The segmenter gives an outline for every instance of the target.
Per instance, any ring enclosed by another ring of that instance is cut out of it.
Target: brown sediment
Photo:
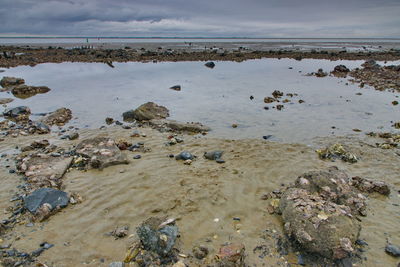
[[[87,130],[79,132],[81,140],[98,136],[127,140],[133,143],[142,142],[152,150],[142,154],[139,160],[130,160],[129,164],[108,167],[101,171],[95,170],[82,171],[71,170],[63,177],[64,191],[76,192],[83,197],[84,202],[75,206],[71,206],[54,215],[46,223],[37,223],[32,227],[24,226],[29,222],[23,220],[3,239],[21,251],[33,251],[44,241],[56,245],[37,258],[39,262],[51,263],[60,266],[107,266],[111,262],[124,260],[129,239],[118,239],[105,235],[120,225],[130,226],[128,235],[135,234],[135,228],[148,218],[155,216],[166,216],[177,219],[176,224],[180,230],[181,253],[190,257],[193,246],[206,245],[211,257],[219,253],[220,246],[228,241],[243,243],[246,249],[246,264],[258,266],[267,263],[272,266],[281,263],[296,263],[297,259],[294,253],[281,257],[276,244],[278,238],[283,236],[282,222],[278,216],[269,214],[267,209],[268,201],[263,200],[263,195],[292,182],[300,175],[311,170],[320,170],[335,165],[350,175],[385,181],[397,192],[398,188],[399,158],[392,150],[383,150],[370,145],[373,141],[368,137],[364,140],[353,138],[321,138],[317,146],[325,146],[331,143],[343,143],[360,156],[360,161],[354,164],[339,161],[333,162],[319,160],[313,148],[298,144],[283,144],[258,140],[227,140],[187,135],[183,135],[184,142],[171,146],[164,145],[170,135],[147,127],[139,128],[144,135],[131,138],[131,130],[125,130],[119,127],[111,127],[103,130]],[[371,196],[368,201],[368,216],[362,219],[361,238],[369,244],[364,255],[368,259],[362,262],[362,266],[392,266],[397,264],[396,259],[384,253],[387,236],[395,244],[400,242],[397,234],[399,217],[397,213],[400,202],[397,193],[392,193],[389,197]],[[4,177],[0,183],[0,208],[6,208],[19,179],[15,174],[7,174],[4,167],[0,169]],[[28,135],[15,138],[8,138],[0,144],[1,151],[8,151],[17,143],[22,146],[29,144],[36,138]],[[224,165],[202,158],[204,152],[216,149],[224,151]],[[190,166],[167,156],[174,155],[186,150],[197,156]],[[48,135],[44,135],[50,142],[65,147],[79,144],[79,140],[69,141],[59,141]],[[137,153],[122,151],[130,159]]]
[[[199,51],[176,47],[176,49],[154,49],[150,50],[142,49],[123,49],[81,48],[65,49],[61,47],[40,48],[9,46],[1,46],[0,51],[5,52],[7,56],[2,55],[0,59],[0,67],[14,67],[22,65],[28,65],[32,66],[43,63],[80,62],[96,62],[105,63],[112,66],[112,62],[125,62],[178,61],[208,61],[212,60],[227,61],[236,61],[238,62],[251,59],[270,58],[292,58],[297,60],[306,59],[350,60],[364,60],[371,59],[383,61],[400,60],[400,52],[397,50],[393,50],[373,52],[351,52],[332,50],[315,51],[315,50],[308,51],[278,50],[243,50],[237,49],[209,50]]]

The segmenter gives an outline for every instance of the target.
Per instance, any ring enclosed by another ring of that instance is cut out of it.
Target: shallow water
[[[2,75],[23,77],[28,85],[45,85],[52,89],[49,93],[34,96],[27,99],[17,99],[8,106],[28,105],[34,113],[50,112],[60,107],[69,107],[77,118],[70,123],[80,127],[94,128],[103,125],[105,117],[111,117],[122,120],[121,114],[148,101],[152,101],[170,108],[171,118],[182,121],[198,121],[212,127],[211,136],[234,139],[245,138],[260,138],[265,135],[273,135],[272,139],[278,141],[307,143],[316,136],[341,135],[353,133],[352,129],[357,128],[364,131],[371,131],[379,129],[390,130],[391,121],[396,121],[400,119],[398,108],[390,103],[400,94],[385,92],[381,92],[368,88],[361,89],[355,84],[346,85],[347,79],[332,77],[319,78],[304,75],[322,68],[329,73],[337,64],[343,64],[350,68],[359,67],[363,61],[334,61],[309,59],[300,61],[289,59],[263,59],[240,62],[217,62],[214,69],[205,68],[204,62],[122,63],[114,63],[115,69],[101,63],[80,63],[42,64],[34,67],[22,66],[6,70]],[[270,96],[275,89],[286,93],[298,93],[297,97],[289,98],[294,103],[286,103],[282,111],[271,108],[278,103],[268,104],[263,103],[264,97]],[[169,90],[169,87],[178,84],[182,85],[182,91]],[[232,129],[231,124],[238,124],[238,128]],[[5,93],[1,93],[0,97],[10,97]],[[305,100],[303,104],[297,103],[300,99]],[[269,106],[270,110],[265,110],[264,106]],[[251,94],[255,99],[250,100]]]

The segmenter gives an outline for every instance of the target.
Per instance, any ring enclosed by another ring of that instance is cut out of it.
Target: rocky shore
[[[5,266],[215,266],[395,266],[399,264],[400,251],[398,229],[400,200],[399,196],[400,148],[399,122],[392,122],[393,132],[371,132],[359,137],[352,136],[319,138],[311,145],[277,143],[268,141],[269,137],[237,140],[208,138],[210,128],[205,125],[171,120],[168,108],[153,102],[144,103],[121,114],[123,121],[108,116],[99,129],[80,129],[69,124],[75,112],[62,106],[34,120],[28,106],[6,107],[12,100],[3,98],[5,108],[0,126],[0,174],[0,208],[4,211],[0,216],[0,265]],[[112,50],[90,49],[35,49],[2,47],[0,66],[7,67],[65,61],[104,62],[113,68],[113,62],[200,60],[208,61],[205,66],[212,69],[216,64],[212,60],[242,60],[266,57],[277,57],[341,59],[369,59],[359,68],[351,70],[342,64],[329,71],[320,69],[308,75],[323,79],[327,76],[348,77],[361,86],[367,84],[380,91],[400,92],[400,69],[396,66],[381,66],[373,60],[392,60],[400,58],[399,51],[372,54],[360,53],[267,51],[187,52],[134,50],[129,48]],[[23,78],[3,77],[0,83],[4,91],[22,99],[49,92],[49,87],[26,85]],[[281,111],[286,103],[304,104],[296,93],[276,90],[263,101]]]
[[[112,62],[138,62],[167,61],[171,62],[178,61],[207,61],[211,60],[220,61],[234,61],[239,62],[250,59],[273,58],[292,58],[297,60],[308,59],[349,60],[366,60],[371,59],[379,61],[400,60],[400,50],[393,49],[386,51],[368,52],[349,52],[345,50],[320,50],[300,51],[287,49],[255,50],[243,48],[219,48],[214,45],[199,51],[180,47],[176,47],[173,49],[160,46],[156,48],[148,48],[145,46],[138,49],[129,47],[114,49],[92,48],[87,47],[67,49],[60,47],[39,48],[7,46],[0,46],[0,67],[8,68],[23,65],[34,66],[41,63],[82,62],[96,62],[105,63],[112,67]]]

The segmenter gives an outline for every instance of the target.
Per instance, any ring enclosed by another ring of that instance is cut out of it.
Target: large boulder
[[[0,81],[0,85],[4,88],[18,86],[16,85],[24,84],[25,82],[25,80],[21,78],[11,77],[3,77]]]
[[[101,169],[105,168],[109,166],[121,164],[128,164],[128,161],[126,157],[120,150],[117,146],[114,140],[106,137],[96,137],[89,139],[83,140],[76,148],[76,153],[84,158],[88,159],[88,163],[91,168]]]
[[[307,173],[297,178],[295,185],[286,190],[281,197],[279,204],[279,208],[281,212],[284,223],[284,229],[287,235],[293,238],[305,251],[318,254],[329,259],[342,259],[350,256],[354,250],[354,243],[358,238],[361,227],[358,221],[355,217],[358,215],[365,215],[365,198],[356,188],[352,186],[352,180],[343,172],[334,167],[324,171]]]
[[[162,106],[160,106],[152,102],[148,102],[138,107],[137,109],[123,113],[123,120],[126,121],[130,121],[137,120],[139,121],[157,119],[164,119],[168,117],[169,117],[169,111],[166,107]]]

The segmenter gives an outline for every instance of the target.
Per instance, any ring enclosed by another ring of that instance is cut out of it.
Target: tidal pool
[[[102,126],[106,117],[122,120],[122,113],[149,101],[165,106],[170,110],[171,118],[181,121],[198,121],[211,127],[210,136],[233,139],[250,138],[260,138],[272,134],[272,140],[292,143],[296,142],[307,143],[316,136],[343,135],[354,133],[352,129],[359,129],[363,131],[390,130],[392,122],[400,119],[398,108],[390,103],[398,98],[399,93],[381,92],[369,87],[360,88],[357,84],[350,83],[346,78],[305,76],[308,72],[316,72],[320,67],[329,73],[336,65],[343,64],[351,69],[360,66],[364,61],[334,61],[309,59],[300,61],[289,59],[261,59],[242,62],[215,62],[217,67],[210,69],[204,66],[204,62],[114,63],[115,69],[100,63],[81,63],[41,64],[34,67],[22,66],[6,70],[1,76],[12,76],[24,78],[28,85],[42,85],[50,87],[51,91],[45,94],[39,94],[27,99],[16,99],[7,106],[28,105],[34,113],[49,112],[61,107],[71,108],[75,118],[70,124],[80,127],[96,128]],[[264,98],[270,95],[275,90],[299,95],[292,98],[284,96],[282,100],[287,98],[292,101],[285,104],[281,111],[271,108],[281,103],[264,104]],[[175,91],[168,88],[174,85],[182,85],[182,91]],[[10,97],[9,93],[1,93],[0,97]],[[231,124],[237,124],[238,128],[232,128]],[[386,64],[399,64],[399,62],[390,62]],[[300,99],[306,101],[302,104],[298,103]]]

